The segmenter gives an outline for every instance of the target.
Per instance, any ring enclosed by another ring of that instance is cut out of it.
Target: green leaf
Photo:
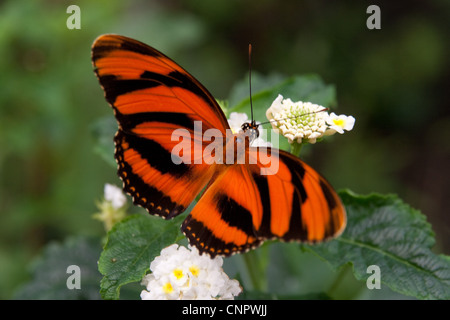
[[[325,84],[318,75],[311,75],[293,76],[286,78],[281,77],[278,75],[270,75],[265,77],[255,73],[252,78],[252,98],[254,110],[255,120],[262,122],[266,121],[265,113],[279,93],[285,98],[289,98],[294,101],[308,101],[328,107],[336,106],[336,96],[334,86]],[[244,112],[250,115],[250,103],[248,87],[248,80],[237,83],[230,95],[230,112]]]
[[[381,286],[386,285],[394,291],[421,299],[450,299],[450,261],[448,256],[434,254],[431,249],[435,242],[434,235],[430,225],[423,214],[407,205],[394,195],[383,196],[376,194],[361,196],[346,191],[339,193],[347,210],[348,224],[344,233],[335,240],[317,245],[302,245],[307,250],[313,252],[327,261],[336,269],[348,263],[353,266],[353,273],[357,279],[366,281],[372,273],[366,270],[371,265],[379,266],[381,273]]]
[[[61,243],[52,242],[46,246],[41,256],[32,264],[32,280],[21,288],[15,296],[15,299],[47,299],[51,300],[62,299],[66,300],[71,299],[101,299],[98,290],[101,277],[97,269],[97,260],[101,250],[101,243],[100,239],[90,239],[82,237],[68,238],[65,242]],[[75,288],[69,289],[67,285],[69,278],[76,273],[67,268],[72,265],[79,266],[79,279],[80,289]]]
[[[180,225],[183,217],[178,217],[172,220],[164,220],[160,218],[147,215],[136,214],[130,216],[118,223],[109,231],[107,242],[101,255],[98,266],[99,270],[103,276],[100,293],[104,299],[119,299],[121,285],[122,286],[128,283],[140,281],[149,269],[150,263],[160,252],[163,248],[177,242],[182,236],[180,230]]]

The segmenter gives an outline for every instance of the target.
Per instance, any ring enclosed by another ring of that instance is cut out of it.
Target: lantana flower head
[[[284,99],[282,95],[278,95],[266,112],[266,115],[274,130],[288,139],[289,143],[309,143],[314,144],[317,140],[325,135],[330,135],[336,132],[343,133],[343,130],[352,130],[355,120],[353,117],[337,116],[333,113],[329,115],[326,108],[320,105],[302,101],[294,102],[290,99]]]
[[[93,218],[103,222],[106,231],[109,231],[112,227],[115,224],[121,220],[126,217],[127,200],[125,195],[122,190],[118,187],[114,185],[106,183],[104,187],[104,198],[102,202],[97,203],[97,207],[99,208],[100,212],[94,214]]]
[[[126,201],[126,197],[123,192],[120,188],[114,185],[106,183],[104,187],[104,194],[105,200],[110,202],[113,208],[117,209],[125,205]]]
[[[205,255],[200,255],[196,248],[188,248],[174,244],[162,250],[160,255],[153,260],[150,265],[151,274],[145,276],[142,283],[147,288],[141,292],[141,299],[146,300],[189,300],[234,299],[242,290],[237,280],[230,280],[222,268],[223,260],[220,256],[213,259]]]
[[[267,118],[271,123],[274,130],[287,138],[290,144],[295,141],[298,143],[306,142],[315,143],[318,138],[322,137],[327,129],[327,124],[326,122],[328,115],[324,107],[310,102],[294,102],[290,99],[283,99],[283,95],[278,95],[266,113]]]

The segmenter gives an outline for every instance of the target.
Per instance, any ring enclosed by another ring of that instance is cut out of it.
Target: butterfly
[[[201,254],[228,256],[255,248],[268,239],[314,243],[335,237],[342,233],[346,224],[346,212],[340,198],[328,182],[312,168],[295,156],[285,151],[269,147],[254,147],[250,145],[251,139],[259,134],[255,121],[243,124],[242,131],[219,143],[211,154],[222,159],[228,156],[232,161],[197,161],[211,145],[211,141],[202,137],[212,128],[226,137],[230,129],[226,116],[214,98],[202,84],[171,59],[155,49],[139,41],[122,36],[106,34],[97,38],[92,45],[92,59],[95,72],[108,102],[112,107],[119,127],[114,139],[118,174],[122,181],[124,190],[132,196],[134,204],[144,207],[150,214],[169,219],[183,213],[196,198],[201,196],[181,225],[181,229],[191,244],[197,248]],[[175,158],[193,161],[174,161],[174,148],[185,147]],[[173,133],[177,131],[181,133],[174,140]],[[275,158],[278,165],[271,168]]]

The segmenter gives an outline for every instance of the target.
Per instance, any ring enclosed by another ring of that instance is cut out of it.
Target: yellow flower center
[[[189,270],[193,276],[197,277],[199,273],[200,269],[196,266],[194,265],[190,267]]]
[[[173,290],[173,288],[170,282],[167,282],[167,283],[162,286],[164,287],[162,287],[164,292],[167,294],[172,292]]]
[[[345,123],[346,122],[342,119],[333,119],[333,123],[338,126],[340,127],[344,127]]]
[[[175,269],[173,272],[173,273],[177,280],[181,279],[183,276],[183,271],[180,269]]]

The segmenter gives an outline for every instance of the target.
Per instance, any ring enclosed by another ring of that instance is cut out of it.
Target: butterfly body
[[[134,203],[147,209],[149,213],[169,219],[182,213],[201,194],[200,198],[181,226],[190,243],[211,256],[239,253],[258,246],[266,239],[279,239],[285,241],[297,241],[316,242],[335,237],[343,231],[346,223],[345,210],[338,196],[328,182],[314,170],[296,157],[284,151],[268,147],[252,147],[251,142],[260,134],[254,121],[244,124],[240,133],[233,134],[221,109],[210,93],[193,77],[177,64],[155,49],[133,39],[116,35],[103,35],[95,40],[92,50],[92,58],[96,74],[118,122],[119,129],[115,137],[115,157],[118,164],[118,174],[124,183],[124,190],[132,196]]]
[[[248,131],[250,131],[250,135],[255,139],[259,137],[259,130],[255,120],[250,121],[252,122],[246,122],[241,125],[241,128],[244,133],[245,133]]]

